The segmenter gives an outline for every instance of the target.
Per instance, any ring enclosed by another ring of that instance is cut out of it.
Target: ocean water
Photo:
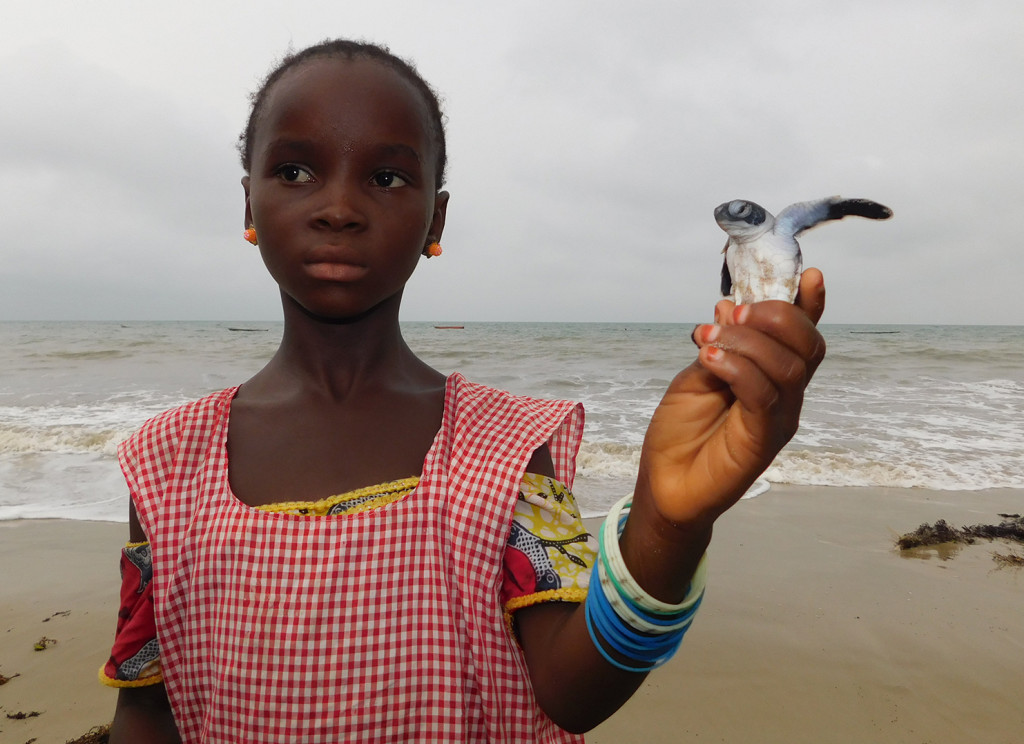
[[[749,495],[769,493],[771,483],[969,490],[1024,487],[1024,326],[825,326],[828,356],[808,389],[801,429]],[[49,518],[125,521],[128,497],[116,461],[116,445],[149,417],[170,407],[243,381],[256,372],[277,348],[280,323],[158,322],[0,323],[0,519]],[[587,407],[587,422],[575,489],[585,515],[598,515],[632,487],[646,424],[670,378],[695,357],[688,324],[467,323],[461,330],[440,330],[428,322],[403,324],[408,342],[423,358],[442,372],[461,371],[472,379],[523,394],[579,400]]]

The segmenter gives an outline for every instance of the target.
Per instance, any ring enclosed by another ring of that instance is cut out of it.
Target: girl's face
[[[426,106],[417,90],[392,69],[371,60],[313,59],[285,73],[271,88],[254,135],[251,173],[242,180],[246,195],[246,224],[254,223],[263,260],[285,297],[316,317],[339,320],[356,317],[386,302],[397,302],[426,245],[442,237],[448,194],[435,191],[435,151]]]

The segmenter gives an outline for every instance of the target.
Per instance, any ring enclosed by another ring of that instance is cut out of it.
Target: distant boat
[[[865,330],[863,331],[851,330],[850,333],[855,334],[896,334],[901,332],[897,330]]]
[[[263,328],[245,328],[229,327],[227,330],[235,332],[265,332],[269,329]]]
[[[462,325],[437,325],[433,327],[436,329],[463,329],[466,327]]]

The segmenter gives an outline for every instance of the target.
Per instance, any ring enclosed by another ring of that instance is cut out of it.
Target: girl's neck
[[[358,318],[342,322],[329,321],[311,316],[289,298],[284,297],[284,331],[279,349],[264,369],[249,384],[280,394],[308,394],[339,402],[354,394],[369,390],[409,390],[424,386],[436,386],[443,377],[417,357],[407,345],[402,335],[398,318],[398,302],[386,302]]]

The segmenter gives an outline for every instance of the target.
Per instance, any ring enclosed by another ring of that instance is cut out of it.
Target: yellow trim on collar
[[[281,502],[253,507],[260,511],[275,513],[288,513],[315,516],[325,516],[335,507],[346,502],[361,502],[353,504],[351,508],[338,512],[344,514],[359,513],[391,503],[407,496],[418,485],[420,478],[416,476],[409,478],[378,484],[339,494],[317,501],[303,501]]]

